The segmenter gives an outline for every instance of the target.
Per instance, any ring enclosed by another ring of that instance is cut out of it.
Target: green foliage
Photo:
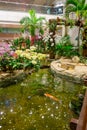
[[[57,24],[57,21],[56,21],[49,22],[49,26],[48,24],[50,31],[53,31],[54,32],[56,28]]]
[[[75,25],[75,21],[71,19],[67,19],[67,25],[69,23],[70,24],[70,28],[71,28]]]
[[[47,55],[35,52],[36,48],[37,47],[31,46],[30,49],[22,50],[16,50],[11,52],[11,55],[6,54],[8,53],[3,54],[0,58],[0,71],[4,71],[7,72],[5,71],[13,72],[13,70],[25,69],[29,69],[34,68],[36,70],[38,70],[40,67],[43,61],[45,60],[46,56]]]
[[[77,14],[78,18],[82,18],[80,17],[84,16],[85,11],[87,11],[87,7],[86,0],[67,0],[66,3],[66,14],[69,14],[71,12],[75,12]]]
[[[66,16],[70,17],[69,16],[69,15],[72,11],[73,12],[76,14],[78,22],[79,29],[78,30],[78,42],[77,40],[78,44],[77,42],[79,54],[80,54],[80,37],[81,27],[82,29],[81,25],[83,24],[83,19],[84,21],[84,25],[87,23],[86,18],[87,14],[86,16],[87,9],[87,5],[86,0],[66,0],[66,7],[65,12]]]
[[[7,58],[5,57],[0,60],[0,66],[1,70],[6,72],[7,71],[13,72],[13,70],[21,69],[25,69],[23,70],[28,69],[35,68],[37,71],[40,67],[40,63],[41,62],[37,61],[37,64],[33,64],[32,61],[33,60],[30,60],[24,57],[20,57],[20,56],[16,58],[8,57],[10,58]]]
[[[76,98],[72,98],[72,100],[70,104],[69,103],[69,107],[70,107],[73,112],[74,110],[74,113],[78,115],[78,117],[81,111],[82,106],[85,93],[85,91],[84,91],[78,95],[77,96]]]
[[[56,54],[60,55],[58,56],[63,56],[70,57],[74,55],[77,55],[74,49],[73,50],[73,45],[71,44],[70,37],[68,36],[66,36],[62,38],[59,42],[59,43],[56,44]]]
[[[81,110],[82,104],[83,99],[79,98],[77,99],[73,99],[71,103],[71,109],[78,115],[79,115]]]
[[[19,38],[13,40],[13,48],[16,49],[19,47],[21,50],[22,43],[24,42],[24,38],[23,37],[19,37]]]
[[[0,28],[0,32],[4,31],[2,30],[4,29]]]
[[[35,45],[37,46],[36,52],[43,53],[45,49],[45,47],[44,43],[42,39],[38,39],[35,41]]]
[[[87,58],[82,56],[80,56],[80,62],[86,64],[87,64]]]
[[[25,49],[28,48],[30,48],[30,39],[29,38],[25,38],[25,40],[23,37],[19,37],[19,38],[13,40],[13,44],[12,48],[15,49],[19,49],[17,48],[21,49],[23,44],[21,43],[25,43],[26,45]]]
[[[82,43],[83,48],[87,48],[87,26],[83,28],[82,33],[82,37],[83,45]]]
[[[30,40],[31,39],[27,38],[23,41],[26,43],[26,48],[30,48]]]
[[[22,69],[23,67],[23,63],[22,63],[20,58],[15,59],[11,57],[6,58],[8,57],[3,57],[0,61],[1,70],[6,71],[10,71],[10,72],[16,69]]]
[[[39,17],[39,19],[36,15],[36,14],[35,10],[29,10],[29,17],[25,17],[20,20],[20,22],[23,26],[24,25],[23,31],[24,30],[30,31],[29,32],[31,36],[35,36],[35,32],[37,28],[38,29],[40,34],[43,34],[42,23],[44,19],[45,21],[45,18],[43,17]]]
[[[0,68],[2,71],[6,71],[7,69],[7,65],[9,64],[9,60],[5,58],[1,58],[3,59],[0,59]]]

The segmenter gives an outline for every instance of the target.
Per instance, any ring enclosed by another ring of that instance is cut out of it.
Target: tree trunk
[[[66,32],[68,32],[68,28],[65,24],[65,35],[66,37],[68,33]]]

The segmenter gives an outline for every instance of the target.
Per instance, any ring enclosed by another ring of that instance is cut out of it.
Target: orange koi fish
[[[46,93],[45,92],[44,96],[49,97],[49,98],[54,100],[55,101],[59,101],[58,98],[57,98],[50,94]]]

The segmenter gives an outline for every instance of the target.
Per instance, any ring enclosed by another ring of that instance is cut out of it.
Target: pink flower
[[[1,43],[0,44],[0,56],[4,56],[4,54],[7,54],[11,56],[13,52],[11,46],[13,45],[3,42]]]

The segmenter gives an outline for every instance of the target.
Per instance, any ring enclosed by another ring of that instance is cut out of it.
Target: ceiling
[[[35,12],[41,13],[45,13],[43,14],[47,13],[47,9],[50,8],[52,8],[56,3],[64,1],[65,0],[23,0],[25,1],[21,0],[0,0],[0,10],[10,10],[15,11],[13,10],[18,11],[28,11],[30,9],[34,9],[37,11]]]

